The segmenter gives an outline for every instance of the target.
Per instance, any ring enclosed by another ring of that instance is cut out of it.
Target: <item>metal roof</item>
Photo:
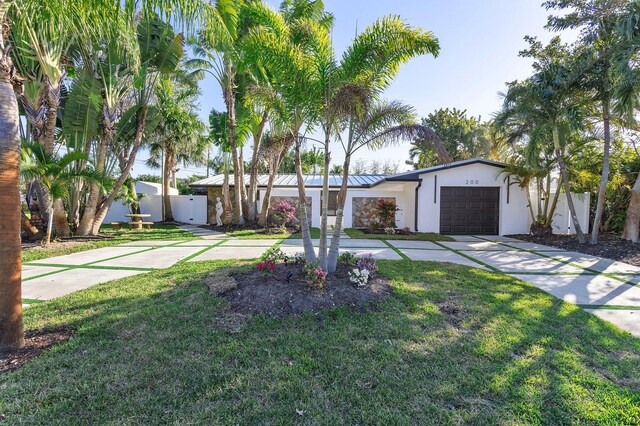
[[[378,182],[382,181],[389,175],[373,174],[367,174],[363,175],[350,175],[348,178],[348,188],[365,188],[370,187]],[[222,186],[224,181],[224,175],[220,174],[191,183],[190,186],[199,187],[215,187]],[[295,174],[278,174],[275,179],[273,187],[297,187],[297,178]],[[309,174],[304,176],[305,187],[322,187],[322,182],[323,176],[319,174]],[[342,174],[329,174],[329,187],[340,187],[342,184]],[[258,177],[258,187],[266,187],[269,179],[269,174],[260,174]],[[244,175],[245,185],[249,184],[249,175]],[[234,179],[231,175],[229,181],[230,186],[234,186]]]
[[[475,164],[483,164],[500,168],[506,168],[506,164],[482,158],[472,158],[474,159],[463,160],[393,175],[373,174],[351,175],[348,178],[348,188],[369,188],[387,182],[420,181],[420,175]],[[191,183],[190,186],[197,187],[215,187],[222,186],[224,181],[224,175],[220,174]],[[295,174],[278,174],[275,179],[273,187],[297,187],[297,178]],[[322,180],[323,176],[318,174],[303,175],[306,187],[322,187]],[[333,188],[342,186],[342,174],[329,174],[329,186]],[[258,177],[258,187],[266,187],[268,182],[269,174],[260,174]],[[244,175],[245,185],[249,185],[249,175]],[[233,176],[230,176],[229,182],[230,186],[234,186]]]

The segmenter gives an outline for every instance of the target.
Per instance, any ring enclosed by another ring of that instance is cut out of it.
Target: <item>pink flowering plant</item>
[[[282,201],[276,205],[273,210],[273,215],[274,219],[279,226],[284,228],[286,224],[290,222],[294,219],[296,212],[296,208],[292,205],[286,201]]]
[[[275,268],[275,263],[274,261],[269,259],[258,263],[257,266],[257,270],[262,272],[266,275],[273,273],[273,272]]]
[[[327,272],[323,271],[321,267],[316,263],[306,263],[303,268],[308,284],[312,287],[317,288],[323,288],[326,282]]]

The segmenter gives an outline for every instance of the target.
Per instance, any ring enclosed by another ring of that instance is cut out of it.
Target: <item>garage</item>
[[[500,187],[441,187],[440,196],[440,233],[451,235],[499,235],[499,201]]]

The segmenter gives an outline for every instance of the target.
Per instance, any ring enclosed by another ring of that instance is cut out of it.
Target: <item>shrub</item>
[[[294,219],[296,211],[295,207],[286,201],[282,201],[276,205],[273,210],[273,217],[276,223],[282,228]]]
[[[377,264],[375,259],[371,253],[369,253],[364,255],[358,260],[357,265],[358,269],[363,270],[367,270],[370,275],[377,271]]]
[[[302,264],[306,263],[306,257],[304,253],[302,252],[298,252],[294,254],[293,259],[294,263],[298,264]]]
[[[278,261],[282,260],[286,257],[283,251],[279,248],[273,248],[273,247],[268,249],[261,255],[260,260],[263,261],[273,261],[274,263]]]
[[[362,269],[354,268],[353,270],[349,271],[348,275],[351,282],[355,284],[358,287],[363,287],[367,284],[370,274],[368,269]]]
[[[357,263],[358,259],[353,253],[347,251],[339,255],[338,259],[338,262],[347,264],[354,265]]]
[[[397,206],[396,201],[387,201],[383,199],[379,199],[375,209],[376,219],[376,227],[381,228],[391,228],[395,229],[396,225],[396,221],[395,217],[397,212],[400,210]]]
[[[324,287],[326,282],[327,272],[323,271],[321,267],[316,263],[306,263],[303,268],[306,276],[307,282],[311,287],[320,288]]]
[[[262,272],[266,274],[270,274],[274,271],[275,267],[275,262],[272,260],[266,260],[257,264],[257,270]]]

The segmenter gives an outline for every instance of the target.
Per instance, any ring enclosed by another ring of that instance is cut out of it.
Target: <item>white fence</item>
[[[170,197],[173,215],[176,221],[186,223],[199,225],[207,223],[207,196],[201,195],[171,195]],[[158,195],[149,195],[141,199],[140,204],[140,211],[144,214],[150,214],[151,218],[145,218],[145,221],[157,222],[162,221],[162,196]],[[106,216],[105,222],[119,221],[126,222],[130,220],[125,215],[130,213],[128,206],[124,205],[119,201],[114,201]]]
[[[553,232],[557,234],[575,234],[575,232],[567,202],[565,193],[560,193],[552,224]],[[589,232],[590,197],[590,193],[572,193],[572,197],[580,226],[585,233]],[[536,193],[531,193],[532,198],[534,213],[537,213]]]

